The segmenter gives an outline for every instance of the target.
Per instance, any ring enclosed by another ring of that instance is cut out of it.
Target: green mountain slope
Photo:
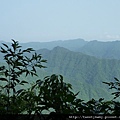
[[[106,59],[100,59],[93,57],[80,53],[74,52],[64,48],[60,47],[56,47],[52,50],[48,50],[46,49],[38,50],[37,52],[42,54],[43,58],[47,59],[48,60],[46,72],[50,74],[54,73],[58,74],[62,74],[64,77],[66,82],[70,82],[75,90],[76,91],[80,91],[80,93],[79,97],[86,100],[93,98],[98,98],[103,97],[107,99],[111,98],[110,94],[110,90],[108,90],[108,86],[107,86],[101,82],[106,81],[110,81],[114,80],[114,77],[120,78],[120,61],[118,60],[110,59],[112,60]]]
[[[95,41],[91,41],[84,45],[83,47],[79,48],[79,50],[77,51],[84,53],[88,55],[95,56],[99,58],[103,58],[116,59],[120,59],[120,41],[105,42],[96,41],[95,39]]]

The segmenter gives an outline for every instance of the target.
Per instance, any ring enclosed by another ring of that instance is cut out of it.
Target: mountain
[[[98,58],[83,54],[84,53],[74,52],[69,50],[65,48],[61,47],[58,46],[51,50],[45,49],[37,50],[37,54],[38,53],[42,54],[43,58],[48,60],[46,72],[50,74],[56,73],[54,74],[60,74],[64,76],[66,82],[70,82],[75,90],[75,92],[80,91],[79,97],[86,100],[93,98],[97,98],[95,99],[102,97],[108,99],[110,99],[111,95],[110,96],[111,92],[108,88],[109,87],[101,82],[105,81],[109,81],[109,82],[114,80],[114,77],[120,78],[120,60],[110,59],[98,59]],[[41,73],[39,72],[38,72],[39,74]]]
[[[83,46],[88,42],[82,39],[74,39],[72,40],[61,40],[57,41],[45,42],[36,42],[22,43],[20,44],[24,47],[23,48],[33,47],[32,48],[36,50],[46,48],[51,50],[52,49],[57,46],[59,46],[67,48],[67,49],[75,51],[79,48]]]
[[[120,41],[112,41],[104,42],[95,40],[91,41],[86,41],[82,39],[74,39],[70,40],[63,40],[47,42],[33,42],[23,43],[19,44],[23,47],[23,49],[30,47],[31,47],[36,50],[45,48],[51,50],[55,47],[58,46],[63,47],[75,52],[80,52],[88,55],[97,57],[98,58],[116,59],[120,59]],[[7,42],[0,41],[0,46],[2,42],[3,43],[7,43],[9,46],[10,44],[11,43]]]
[[[116,59],[120,59],[120,41],[115,41],[109,42],[111,41],[107,42],[103,42],[95,40],[93,41],[91,41],[86,44],[82,47],[78,48],[80,49],[76,51],[78,51],[84,53],[88,55],[94,56],[100,58]]]
[[[79,52],[83,53],[87,55],[94,56],[98,58],[115,59],[120,59],[120,41],[112,41],[104,42],[95,40],[91,41],[86,41],[82,39],[74,39],[72,40],[67,40],[61,41],[63,40],[58,41],[46,42],[37,42],[23,43],[21,44],[23,47],[24,48],[32,47],[33,48],[36,50],[46,48],[50,50],[51,50],[55,47],[58,46],[63,47],[75,52]]]

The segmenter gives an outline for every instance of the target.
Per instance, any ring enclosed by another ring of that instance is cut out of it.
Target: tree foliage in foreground
[[[77,96],[79,92],[75,94],[72,90],[72,85],[63,81],[63,76],[54,74],[50,76],[47,76],[42,80],[38,77],[38,79],[28,88],[25,87],[26,84],[29,84],[29,81],[27,81],[21,78],[22,75],[29,76],[29,75],[34,76],[38,76],[37,74],[37,69],[45,68],[45,66],[41,64],[48,62],[42,58],[41,54],[37,54],[32,48],[28,48],[24,50],[21,49],[22,46],[19,45],[18,41],[12,40],[12,43],[10,47],[7,45],[3,43],[3,47],[1,47],[1,51],[4,55],[4,59],[6,63],[6,65],[0,67],[0,79],[1,83],[0,88],[0,114],[12,114],[14,115],[25,114],[29,115],[30,116],[26,119],[30,119],[31,115],[37,115],[40,119],[42,113],[46,112],[49,114],[48,118],[42,118],[45,119],[43,120],[51,118],[51,114],[72,114],[89,115],[108,114],[112,115],[119,114],[120,112],[120,102],[116,102],[115,99],[120,96],[120,81],[116,78],[115,77],[116,82],[109,82],[111,83],[104,82],[104,83],[109,85],[111,90],[112,89],[114,88],[117,91],[111,94],[115,95],[114,99],[110,101],[104,101],[103,97],[98,100],[93,99],[86,102],[82,99],[78,99]],[[26,53],[31,54],[33,54],[29,57],[25,55]]]

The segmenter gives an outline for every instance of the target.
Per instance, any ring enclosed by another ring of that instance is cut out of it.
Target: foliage
[[[43,62],[46,62],[46,60],[43,60],[40,54],[34,53],[31,58],[29,58],[23,54],[28,53],[30,53],[34,51],[32,48],[28,48],[24,50],[21,49],[21,47],[17,41],[12,40],[13,43],[12,43],[11,47],[7,47],[9,46],[3,43],[4,49],[2,46],[1,49],[1,53],[5,54],[4,55],[4,59],[7,65],[6,66],[2,66],[0,67],[0,71],[2,76],[0,78],[1,81],[5,82],[4,85],[5,86],[1,86],[2,90],[3,88],[4,90],[3,96],[5,94],[7,95],[0,98],[2,99],[3,98],[5,99],[5,103],[4,108],[5,108],[7,113],[21,112],[21,109],[19,112],[19,107],[16,104],[16,99],[19,104],[20,104],[19,95],[24,89],[17,89],[17,86],[20,85],[28,84],[28,82],[24,80],[20,80],[20,76],[24,74],[27,76],[29,75],[36,76],[37,76],[36,71],[36,67],[41,68],[46,67],[40,64]],[[17,107],[18,109],[16,112]]]
[[[51,108],[57,113],[65,113],[63,114],[73,113],[74,111],[74,106],[72,104],[76,97],[78,93],[76,94],[75,94],[71,91],[72,87],[71,84],[66,84],[68,83],[63,82],[63,77],[61,75],[57,75],[53,74],[53,75],[44,78],[44,82],[42,81],[38,82],[38,90],[39,88],[38,93],[39,93],[38,96],[41,96],[41,101],[42,105],[45,105],[41,108],[44,110],[44,109],[49,110],[49,108]]]
[[[109,87],[109,89],[113,89],[116,91],[112,92],[112,96],[113,94],[114,96],[112,103],[113,107],[114,106],[112,115],[113,114],[120,114],[120,102],[116,101],[115,101],[118,97],[118,101],[120,97],[120,80],[115,77],[114,80],[116,81],[112,82],[102,82],[108,85]]]
[[[102,82],[104,83],[108,85],[109,85],[109,89],[115,89],[116,91],[111,94],[115,96],[114,99],[118,98],[119,96],[120,98],[120,82],[115,76],[114,80],[115,78],[115,82]]]

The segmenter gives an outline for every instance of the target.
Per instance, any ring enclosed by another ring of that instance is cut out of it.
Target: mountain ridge
[[[58,46],[66,48],[72,51],[79,52],[92,56],[94,56],[98,58],[99,58],[103,59],[101,58],[113,59],[111,58],[116,59],[120,59],[120,41],[116,40],[117,41],[106,41],[106,42],[94,40],[92,41],[86,41],[83,39],[73,39],[71,40],[63,40],[47,42],[35,42],[21,43],[21,47],[22,45],[23,49],[25,49],[29,47],[31,47],[36,50],[46,48],[50,50],[51,50],[55,47]],[[9,44],[11,43],[7,42],[8,45],[11,45]],[[1,41],[0,43],[1,45]]]
[[[57,47],[51,50],[46,50],[48,51],[44,53],[44,51],[40,50],[37,51],[37,53],[41,53],[43,57],[44,58],[48,60],[46,72],[51,74],[53,73],[58,74],[62,74],[66,79],[67,77],[66,82],[70,82],[73,86],[76,92],[77,91],[81,91],[80,96],[81,97],[83,97],[83,99],[88,99],[95,98],[104,97],[108,99],[110,95],[110,91],[106,88],[108,87],[101,82],[105,81],[109,81],[109,82],[114,80],[114,77],[120,78],[120,60],[110,59],[101,59],[87,55],[83,54],[84,53],[79,53],[72,51],[69,50],[62,47]]]

